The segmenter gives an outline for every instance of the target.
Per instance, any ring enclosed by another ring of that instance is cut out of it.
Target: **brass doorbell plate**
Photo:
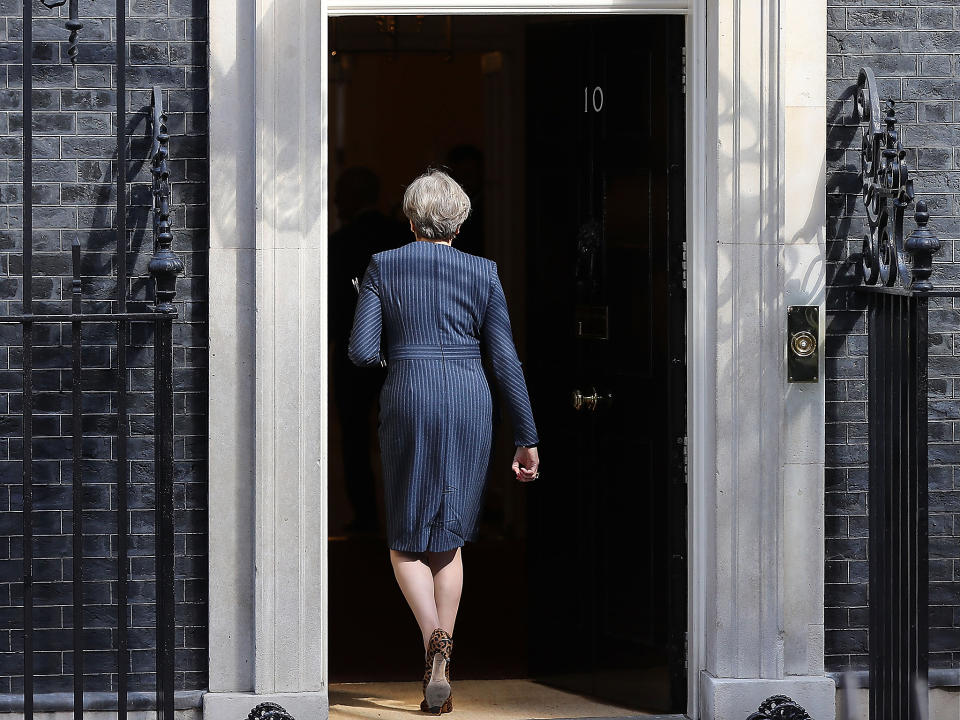
[[[818,372],[820,354],[819,339],[819,306],[798,306],[788,306],[787,349],[788,382],[819,382]]]

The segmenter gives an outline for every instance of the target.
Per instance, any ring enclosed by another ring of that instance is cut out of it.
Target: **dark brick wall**
[[[864,304],[845,287],[858,281],[856,265],[866,223],[857,180],[861,132],[850,120],[857,73],[862,64],[874,67],[882,100],[894,99],[918,197],[928,201],[934,229],[943,242],[932,279],[939,286],[960,286],[960,257],[954,258],[954,239],[960,235],[960,10],[955,0],[893,0],[882,3],[828,0],[827,83],[827,247],[828,251],[826,433],[826,660],[828,670],[867,667],[867,523],[866,330]],[[960,438],[960,313],[951,300],[934,299],[930,311],[930,537],[931,666],[956,668],[960,663],[960,449],[953,441]],[[915,228],[911,213],[905,232]]]
[[[130,297],[141,303],[149,298],[146,265],[152,253],[148,124],[151,85],[162,86],[169,115],[174,246],[187,267],[178,282],[179,320],[174,324],[177,687],[195,690],[206,686],[206,583],[207,149],[206,0],[131,0],[128,4],[127,126],[130,137],[128,172]],[[116,106],[114,0],[84,0],[80,5],[82,28],[78,68],[72,68],[67,55],[66,6],[51,11],[35,1],[34,40],[34,293],[37,309],[65,311],[70,289],[70,242],[77,233],[83,248],[82,274],[86,311],[109,311],[115,296]],[[34,384],[36,388],[34,553],[37,693],[72,689],[71,588],[72,475],[69,326],[41,325],[36,331]],[[116,688],[116,603],[117,549],[115,439],[116,328],[109,324],[84,326],[84,483],[85,565],[86,689],[106,692]],[[130,604],[131,691],[154,688],[154,636],[152,422],[152,327],[137,323],[129,336],[130,430]],[[0,693],[22,691],[21,415],[21,332],[19,326],[0,326]],[[22,200],[22,131],[21,0],[0,0],[0,313],[19,312],[21,296]]]

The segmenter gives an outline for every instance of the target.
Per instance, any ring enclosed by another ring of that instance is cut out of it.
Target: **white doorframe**
[[[835,685],[824,673],[823,548],[824,386],[787,384],[785,312],[787,304],[825,305],[826,0],[690,0],[687,6],[675,0],[525,0],[419,0],[418,6],[370,0],[327,5],[328,0],[213,0],[210,4],[210,139],[209,690],[204,696],[204,720],[233,720],[267,699],[288,706],[295,717],[325,718],[329,706],[327,556],[327,289],[327,26],[330,13],[678,13],[686,16],[687,77],[688,463],[688,622],[689,714],[707,719],[747,717],[768,694],[788,693],[818,719],[833,720]]]
[[[688,717],[697,718],[699,710],[700,671],[703,667],[704,587],[701,554],[705,537],[706,517],[705,474],[711,472],[714,449],[712,443],[715,420],[714,366],[715,350],[709,338],[713,337],[714,313],[708,303],[710,298],[716,299],[715,285],[716,252],[706,233],[707,192],[705,180],[708,176],[706,97],[706,0],[528,0],[524,3],[505,0],[396,0],[328,0],[328,17],[376,15],[586,14],[679,14],[685,16],[686,74],[686,149],[687,335],[686,346],[687,380],[688,490],[687,535],[687,615]],[[324,118],[327,111],[327,79],[324,75],[323,88]],[[321,152],[322,161],[326,163],[328,144],[325,140]],[[327,211],[325,197],[322,212]]]

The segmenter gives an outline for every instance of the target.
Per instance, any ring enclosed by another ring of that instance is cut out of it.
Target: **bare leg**
[[[463,575],[461,547],[449,551],[428,553],[430,568],[433,574],[433,583],[436,608],[440,626],[452,637],[456,617],[461,599]]]
[[[431,568],[422,558],[422,553],[410,553],[390,549],[390,557],[396,579],[405,598],[412,611],[421,630],[425,653],[431,633],[436,627],[441,626],[438,616],[436,602],[434,598],[434,580]]]

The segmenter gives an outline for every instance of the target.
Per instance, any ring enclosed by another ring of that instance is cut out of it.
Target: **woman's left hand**
[[[539,474],[539,458],[537,448],[526,448],[521,446],[516,448],[514,459],[512,464],[512,468],[518,481],[523,482],[528,482],[534,480]]]

